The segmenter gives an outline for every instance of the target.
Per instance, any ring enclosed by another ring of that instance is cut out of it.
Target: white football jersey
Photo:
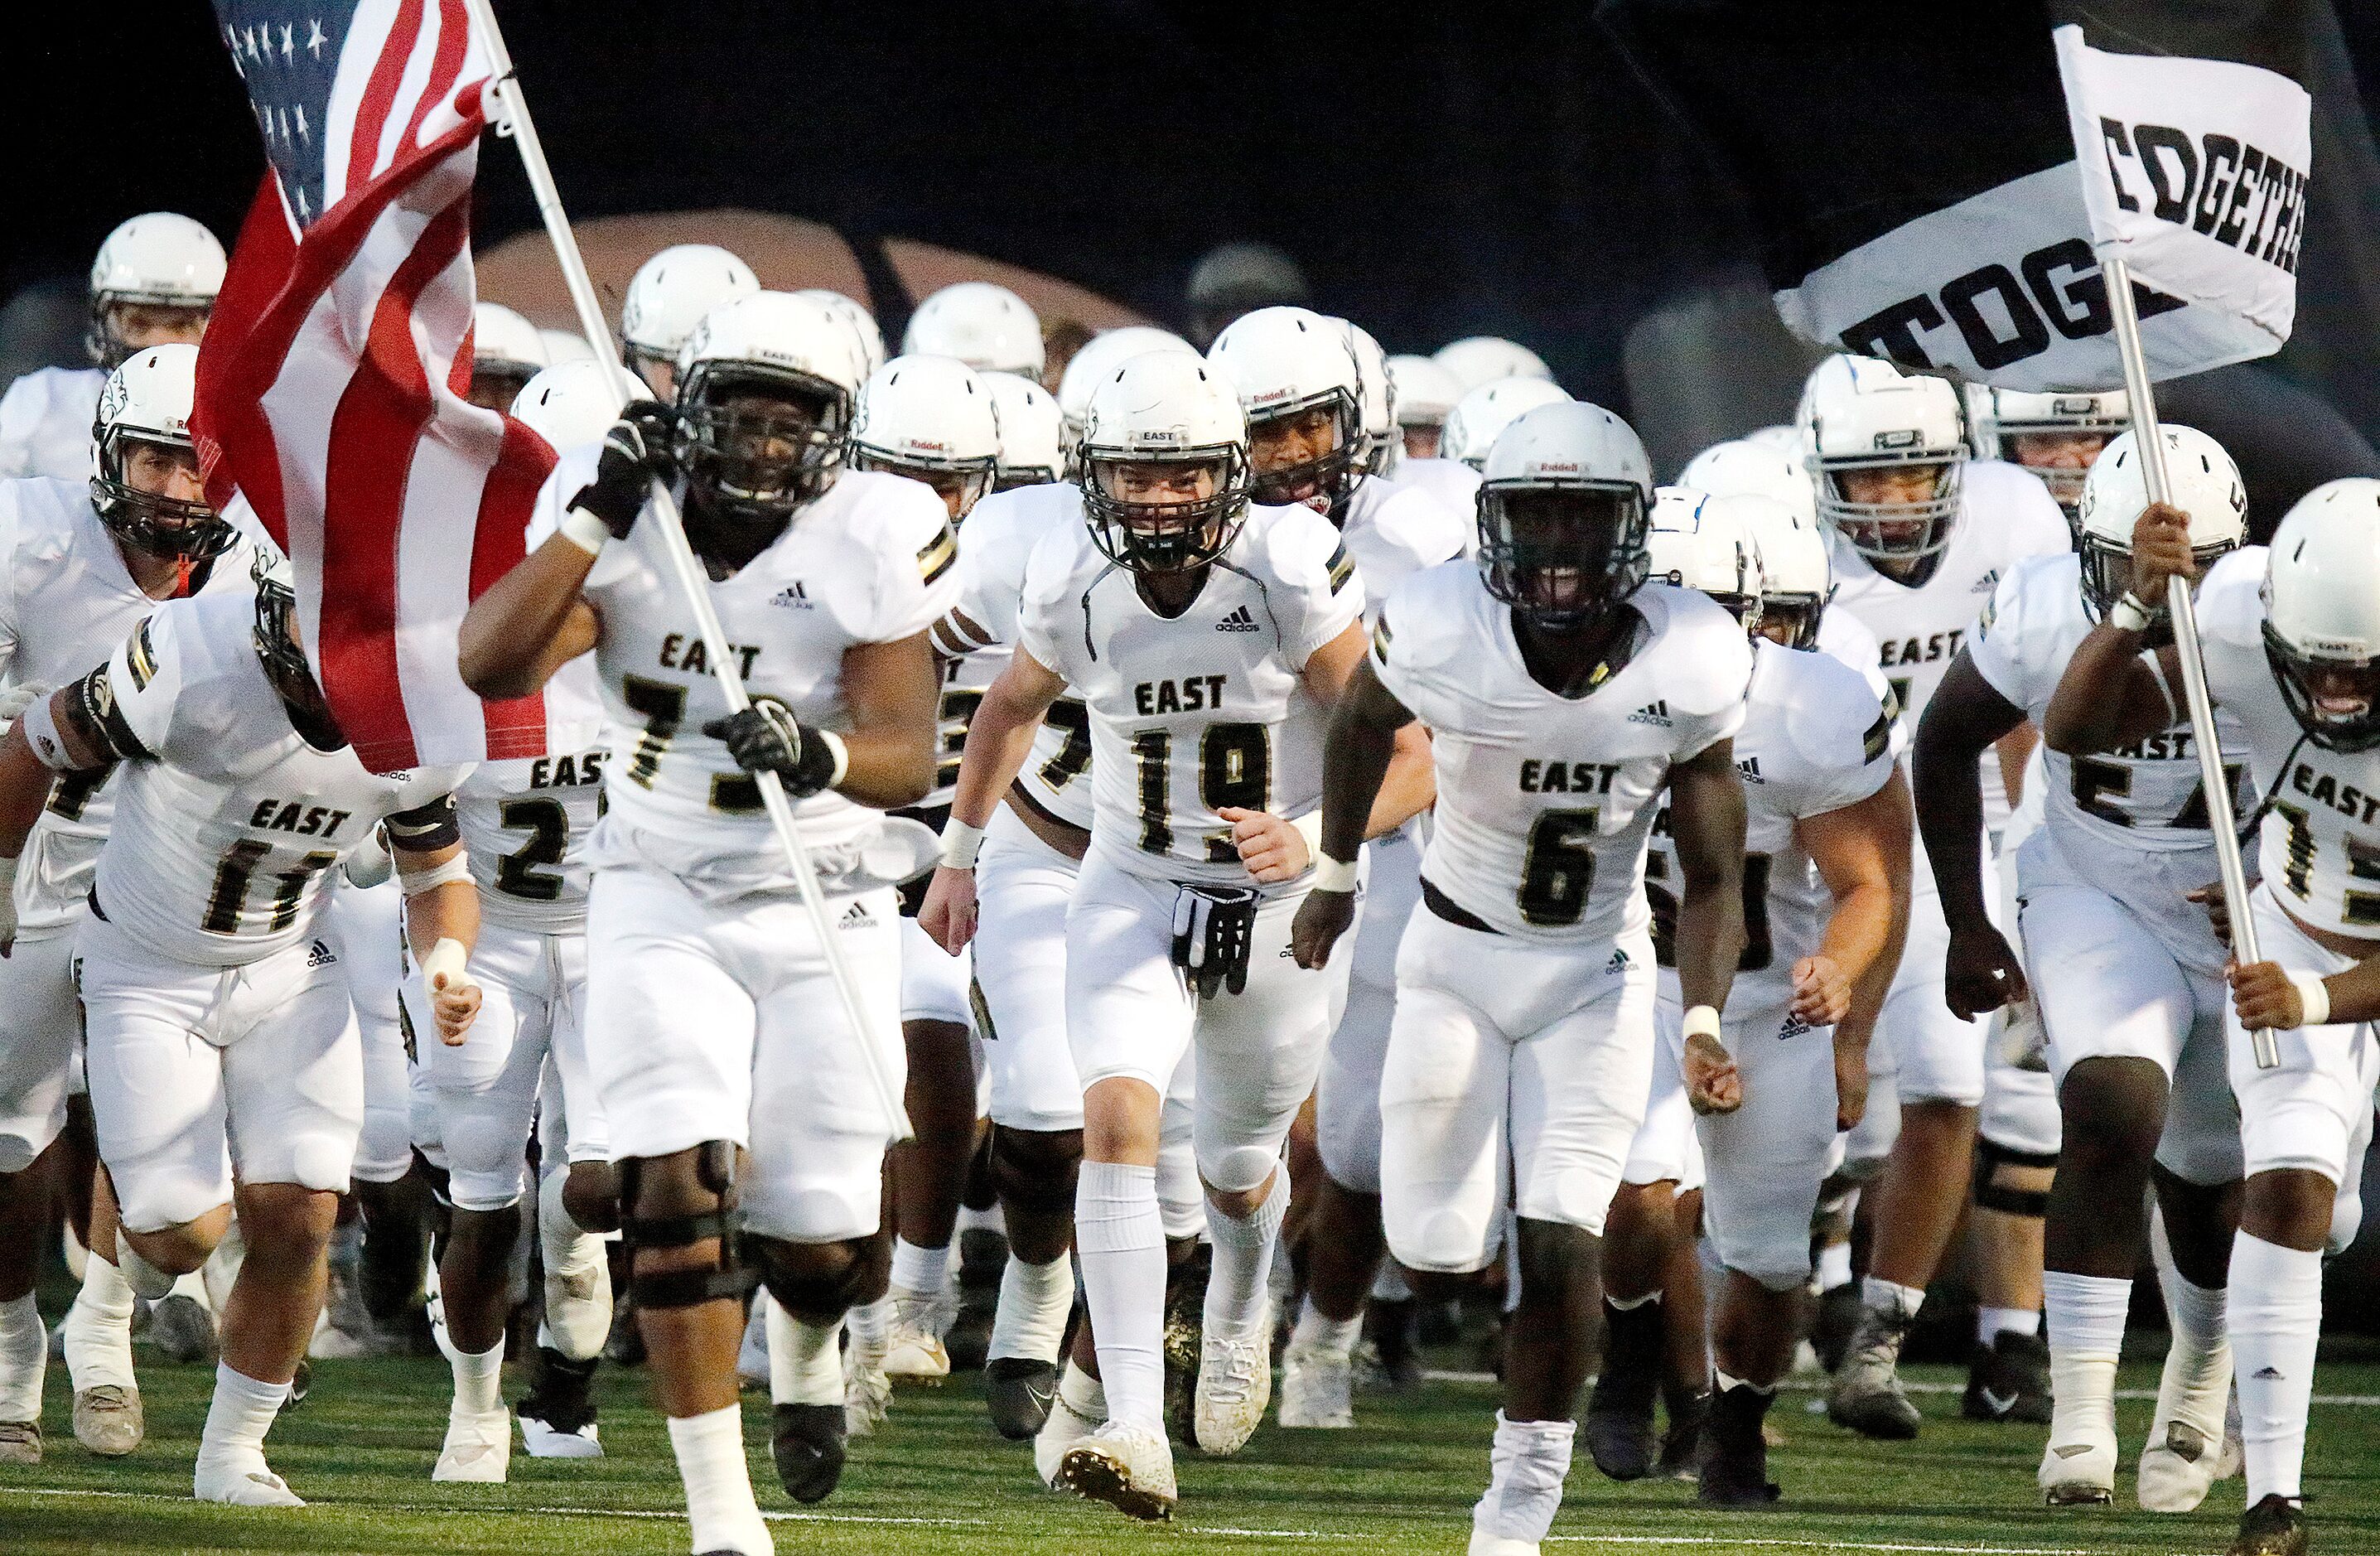
[[[2259,866],[2262,878],[2289,913],[2313,928],[2367,939],[2380,936],[2380,750],[2354,753],[2327,751],[2305,737],[2273,675],[2261,634],[2265,616],[2260,592],[2268,565],[2265,547],[2244,547],[2216,562],[2199,587],[2196,610],[2211,698],[2238,718],[2244,731],[2256,794],[2274,797],[2259,831]]]
[[[2198,855],[2205,881],[2216,877],[2206,796],[2202,784],[2195,740],[2186,712],[2168,729],[2119,750],[2077,759],[2043,747],[2045,829],[2074,872],[2124,901],[2151,923],[2189,921],[2197,939],[2208,933],[2203,911],[2157,893],[2130,895],[2127,887],[2154,886],[2169,876],[2144,881],[2131,861],[2141,851]],[[1976,669],[2002,696],[2039,725],[2074,650],[2094,626],[2081,594],[2079,556],[2070,553],[2022,559],[2002,580],[1965,647]],[[2242,781],[2247,757],[2246,735],[2234,713],[2218,710],[2216,719],[2234,797],[2235,825],[2253,810]]]
[[[1584,698],[1563,699],[1535,681],[1522,658],[1508,606],[1489,596],[1475,565],[1456,560],[1414,576],[1393,592],[1373,633],[1372,663],[1384,686],[1432,733],[1438,798],[1421,873],[1432,886],[1498,931],[1546,943],[1598,944],[1645,926],[1645,853],[1670,767],[1732,735],[1742,724],[1754,656],[1741,624],[1701,593],[1656,584],[1640,589],[1630,602],[1643,620],[1633,657]]]
[[[136,585],[113,538],[91,506],[88,480],[0,480],[0,683],[27,693],[45,695],[101,664],[160,603]],[[114,804],[112,769],[59,777],[27,849],[18,885],[20,930],[37,930],[69,924],[81,910]],[[193,593],[230,590],[252,597],[249,550],[243,541],[192,576]]]
[[[1361,481],[1349,500],[1341,533],[1365,585],[1366,619],[1377,619],[1378,610],[1395,585],[1413,573],[1463,554],[1475,529],[1470,511],[1451,507],[1433,491],[1395,479],[1371,476]]]
[[[1199,595],[1176,618],[1160,617],[1141,599],[1133,573],[1108,559],[1081,525],[1051,527],[1027,559],[1018,646],[1068,682],[1089,710],[1093,753],[1093,846],[1123,869],[1149,878],[1246,885],[1250,879],[1218,809],[1235,807],[1295,820],[1319,805],[1321,747],[1329,713],[1308,696],[1301,677],[1308,657],[1360,619],[1364,590],[1344,546],[1328,520],[1305,506],[1253,506],[1227,553],[1210,567]]]
[[[1893,691],[1897,713],[1913,735],[1927,703],[2004,575],[2022,557],[2066,553],[2072,543],[2063,514],[2038,478],[2016,466],[1995,460],[1970,461],[1964,471],[1961,509],[1951,539],[1925,582],[1912,589],[1880,573],[1837,537],[1830,537],[1837,588],[1827,615],[1843,612],[1856,616],[1879,640],[1877,666]],[[1996,831],[2005,825],[2010,812],[1996,751],[1981,757],[1986,826]],[[1921,896],[1934,894],[1935,883],[1921,844],[1914,850],[1912,889]]]
[[[1016,638],[1026,563],[1041,536],[1055,526],[1079,529],[1085,524],[1078,488],[1071,483],[1045,483],[989,494],[972,509],[960,532],[960,602],[937,636],[938,649],[965,646],[966,679],[987,688],[1006,665]],[[1019,780],[1032,804],[1066,824],[1088,832],[1093,817],[1090,772],[1093,751],[1088,715],[1080,698],[1070,694],[1060,697],[1047,712]],[[957,746],[945,727],[940,803],[948,804],[947,787],[954,784],[965,730],[959,727]],[[971,719],[975,703],[966,703],[965,713]]]
[[[1891,687],[1879,666],[1880,646],[1874,633],[1852,612],[1828,610],[1822,613],[1815,647],[1818,650],[1859,671],[1890,712],[1895,710]],[[1900,747],[1907,745],[1906,723],[1896,718],[1896,742]]]
[[[252,593],[227,589],[163,605],[137,627],[107,664],[84,681],[84,704],[123,760],[114,821],[96,870],[93,909],[151,951],[177,962],[225,966],[247,965],[306,938],[327,901],[330,874],[384,821],[395,845],[430,852],[456,841],[451,796],[468,769],[441,766],[383,775],[368,772],[348,746],[322,750],[301,736],[256,654]]]
[[[604,714],[606,816],[595,841],[598,859],[622,850],[714,868],[721,877],[774,881],[786,872],[755,781],[702,726],[727,715],[727,703],[653,523],[640,523],[625,541],[607,545],[581,587],[602,622],[595,653]],[[710,583],[710,597],[749,695],[781,700],[807,728],[848,729],[839,679],[844,652],[855,644],[893,642],[925,631],[955,599],[955,544],[941,501],[923,484],[887,473],[844,471],[823,495],[799,511],[774,543],[730,577]],[[829,789],[794,803],[804,843],[814,850],[862,843],[881,815]],[[540,495],[531,544],[540,541],[591,475],[600,449],[592,445],[564,455]],[[632,847],[636,836],[661,849]]]
[[[1457,460],[1436,457],[1424,459],[1403,458],[1397,464],[1395,479],[1402,485],[1422,489],[1461,517],[1464,530],[1463,543],[1465,553],[1476,552],[1476,495],[1483,480],[1479,472]]]
[[[479,888],[483,918],[516,929],[540,933],[574,933],[583,929],[589,871],[588,850],[590,835],[604,808],[601,786],[609,752],[600,745],[574,751],[482,763],[465,779],[455,794],[457,819],[473,880]],[[550,727],[583,726],[601,716],[593,655],[589,653],[563,666],[544,687]]]
[[[1746,797],[1746,838],[1742,874],[1745,941],[1729,1002],[1731,1013],[1767,1012],[1790,1003],[1793,964],[1818,949],[1832,898],[1795,831],[1796,822],[1865,800],[1886,785],[1897,762],[1894,722],[1863,673],[1821,651],[1794,650],[1763,639],[1756,643],[1742,725],[1734,736],[1733,753]],[[1665,999],[1679,1000],[1672,943],[1681,882],[1665,796],[1654,826],[1646,863],[1646,892]]]
[[[97,405],[107,376],[101,370],[44,367],[20,376],[0,396],[0,478],[38,477],[82,482],[91,479],[91,443]]]

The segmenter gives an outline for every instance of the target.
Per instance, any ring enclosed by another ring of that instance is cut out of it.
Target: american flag
[[[524,555],[524,528],[553,453],[523,425],[466,402],[474,287],[468,217],[490,67],[462,0],[215,0],[221,31],[249,95],[272,166],[247,217],[200,354],[195,430],[211,496],[221,506],[241,497],[294,563],[302,636],[332,709],[361,760],[372,770],[541,754],[549,739],[542,699],[483,704],[459,679],[456,633],[468,603]]]

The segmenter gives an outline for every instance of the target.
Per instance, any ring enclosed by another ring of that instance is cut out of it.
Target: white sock
[[[261,1444],[291,1391],[288,1383],[267,1383],[246,1376],[225,1363],[218,1363],[215,1385],[197,1456],[200,1468],[212,1463],[227,1465],[241,1472],[265,1469]]]
[[[2301,1475],[2321,1314],[2321,1255],[2281,1247],[2241,1231],[2235,1239],[2229,1268],[2228,1321],[2242,1420],[2249,1506],[2274,1493],[2294,1500],[2301,1495]]]
[[[1092,1377],[1069,1358],[1062,1368],[1058,1389],[1059,1395],[1070,1408],[1092,1422],[1104,1422],[1108,1417],[1107,1397],[1101,1380]]]
[[[481,1415],[504,1408],[501,1389],[504,1345],[501,1337],[490,1350],[477,1355],[454,1349],[450,1356],[454,1383],[453,1415],[459,1416]]]
[[[2040,1331],[2042,1318],[2040,1310],[1991,1307],[1981,1307],[1977,1314],[1977,1338],[1980,1345],[1990,1347],[1999,1333],[2010,1332],[2023,1336],[2035,1335]]]
[[[136,1387],[130,1343],[130,1330],[136,1294],[117,1266],[106,1258],[94,1256],[87,1259],[82,1284],[63,1324],[63,1349],[74,1389],[79,1392],[103,1386]]]
[[[2096,1439],[2115,1433],[2115,1380],[2132,1283],[2129,1279],[2095,1277],[2049,1269],[2045,1274],[2053,1396],[2052,1444],[2061,1444]]]
[[[1373,1301],[1390,1303],[1409,1301],[1414,1297],[1402,1267],[1392,1259],[1383,1259],[1374,1280],[1369,1295]]]
[[[2178,1416],[2212,1439],[2219,1437],[2232,1370],[2232,1357],[2227,1328],[2228,1287],[2202,1287],[2191,1282],[2174,1266],[2161,1217],[2153,1225],[2152,1246],[2172,1338],[2160,1387],[2161,1397],[2173,1395]]]
[[[887,1351],[892,1319],[892,1299],[888,1296],[852,1307],[844,1316],[856,1368],[880,1364]]]
[[[763,1304],[768,1339],[769,1377],[772,1404],[841,1405],[844,1396],[844,1376],[838,1343],[842,1323],[818,1327],[796,1318],[772,1300]]]
[[[1163,1432],[1162,1331],[1166,1267],[1163,1227],[1156,1201],[1155,1168],[1085,1160],[1080,1169],[1076,1208],[1077,1246],[1111,1417]],[[1219,1272],[1224,1259],[1219,1246],[1215,1261]]]
[[[988,1352],[988,1358],[1017,1357],[1054,1363],[1058,1357],[1075,1291],[1073,1262],[1065,1254],[1043,1265],[1029,1264],[1011,1253],[1003,1271]]]
[[[1572,1420],[1518,1422],[1510,1421],[1499,1409],[1491,1453],[1491,1483],[1474,1511],[1475,1528],[1494,1537],[1535,1544],[1543,1540],[1560,1504],[1562,1488],[1572,1458],[1576,1425]]]
[[[47,1332],[31,1293],[0,1305],[0,1423],[33,1422],[39,1419],[47,1357]]]
[[[1818,1252],[1815,1271],[1819,1290],[1826,1293],[1852,1281],[1852,1246],[1848,1242],[1826,1244]]]
[[[1883,1312],[1900,1311],[1906,1318],[1914,1319],[1922,1307],[1925,1292],[1921,1288],[1900,1285],[1870,1274],[1864,1278],[1862,1287],[1863,1306]]]
[[[895,1295],[912,1298],[941,1296],[947,1282],[950,1250],[948,1244],[939,1247],[922,1247],[896,1235],[893,1246],[890,1284]]]
[[[735,1550],[747,1556],[773,1556],[773,1541],[757,1506],[746,1458],[740,1405],[731,1404],[701,1416],[668,1418],[669,1438],[686,1494],[694,1550],[700,1551]]]
[[[1275,1168],[1267,1194],[1253,1213],[1243,1219],[1227,1216],[1208,1199],[1207,1216],[1213,1245],[1212,1269],[1205,1298],[1204,1323],[1207,1332],[1242,1337],[1263,1324],[1268,1293],[1267,1279],[1290,1193],[1286,1168]]]
[[[954,1224],[953,1238],[969,1231],[986,1230],[997,1232],[1005,1236],[1004,1216],[1000,1203],[996,1202],[987,1210],[978,1210],[964,1204],[960,1207]]]
[[[1317,1309],[1309,1295],[1304,1302],[1291,1336],[1291,1344],[1317,1347],[1330,1355],[1343,1358],[1351,1355],[1362,1331],[1362,1315],[1345,1321],[1330,1319]]]

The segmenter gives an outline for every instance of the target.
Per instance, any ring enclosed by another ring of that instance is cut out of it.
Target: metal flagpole
[[[2234,801],[2223,764],[2194,616],[2190,580],[2178,577],[2168,579],[2168,607],[2174,632],[2188,711],[2195,742],[2236,960],[2244,966],[2260,960],[2239,839],[2232,821]],[[2100,259],[2124,375],[2135,442],[2141,454],[2147,493],[2153,504],[2168,501],[2162,447],[2128,266],[2124,259],[2103,251]],[[2255,1064],[2261,1069],[2277,1068],[2280,1061],[2273,1033],[2259,1029],[2251,1034]]]
[[[513,137],[580,323],[617,401],[624,407],[640,386],[631,378],[618,353],[567,218],[489,0],[465,0],[472,24],[481,35],[492,73],[488,91],[496,111],[491,117],[500,133]],[[895,1139],[914,1137],[900,1091],[872,1040],[861,1000],[838,944],[836,930],[779,774],[765,771],[755,775],[766,812],[791,869],[846,1016]],[[699,638],[731,711],[741,712],[750,701],[709,592],[708,578],[690,550],[673,492],[658,475],[651,483],[651,522],[656,526],[679,586],[693,612]]]

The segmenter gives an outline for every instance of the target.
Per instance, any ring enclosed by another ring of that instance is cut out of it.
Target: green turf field
[[[346,1551],[431,1556],[684,1552],[686,1533],[662,1424],[644,1404],[640,1375],[606,1370],[601,1380],[605,1460],[543,1464],[516,1453],[509,1486],[434,1488],[427,1478],[443,1430],[447,1374],[435,1359],[318,1363],[313,1395],[273,1431],[272,1462],[312,1505],[294,1513],[200,1507],[188,1500],[191,1457],[212,1371],[155,1364],[143,1374],[151,1441],[128,1461],[95,1462],[71,1441],[63,1365],[50,1368],[50,1459],[36,1470],[0,1469],[0,1553]],[[783,1552],[939,1556],[942,1553],[1359,1550],[1460,1552],[1484,1475],[1493,1393],[1482,1383],[1433,1383],[1416,1402],[1360,1395],[1357,1432],[1262,1433],[1233,1461],[1179,1460],[1184,1501],[1172,1526],[1144,1526],[1037,1489],[1026,1447],[992,1438],[969,1382],[942,1389],[903,1392],[886,1430],[856,1447],[841,1492],[821,1510],[793,1510],[767,1468],[765,1401],[746,1395],[755,1474]],[[1705,1513],[1680,1483],[1611,1485],[1580,1457],[1549,1550],[1712,1555],[1777,1551],[2221,1552],[2238,1514],[2240,1482],[2220,1485],[2205,1510],[2187,1519],[2041,1509],[2032,1494],[2040,1430],[1972,1426],[1956,1419],[1956,1394],[1926,1393],[1927,1429],[1916,1443],[1871,1446],[1802,1412],[1808,1394],[1788,1394],[1775,1416],[1791,1441],[1772,1461],[1790,1502],[1765,1514]],[[2363,1401],[2316,1405],[2308,1479],[2320,1552],[2380,1552],[2380,1366],[2366,1357],[2325,1366],[2317,1393]],[[2128,1457],[2147,1424],[2147,1402],[2122,1406]],[[2153,1388],[2154,1372],[2137,1364],[2125,1371],[2127,1388]],[[1917,1376],[1944,1384],[1948,1370],[1920,1368]]]

